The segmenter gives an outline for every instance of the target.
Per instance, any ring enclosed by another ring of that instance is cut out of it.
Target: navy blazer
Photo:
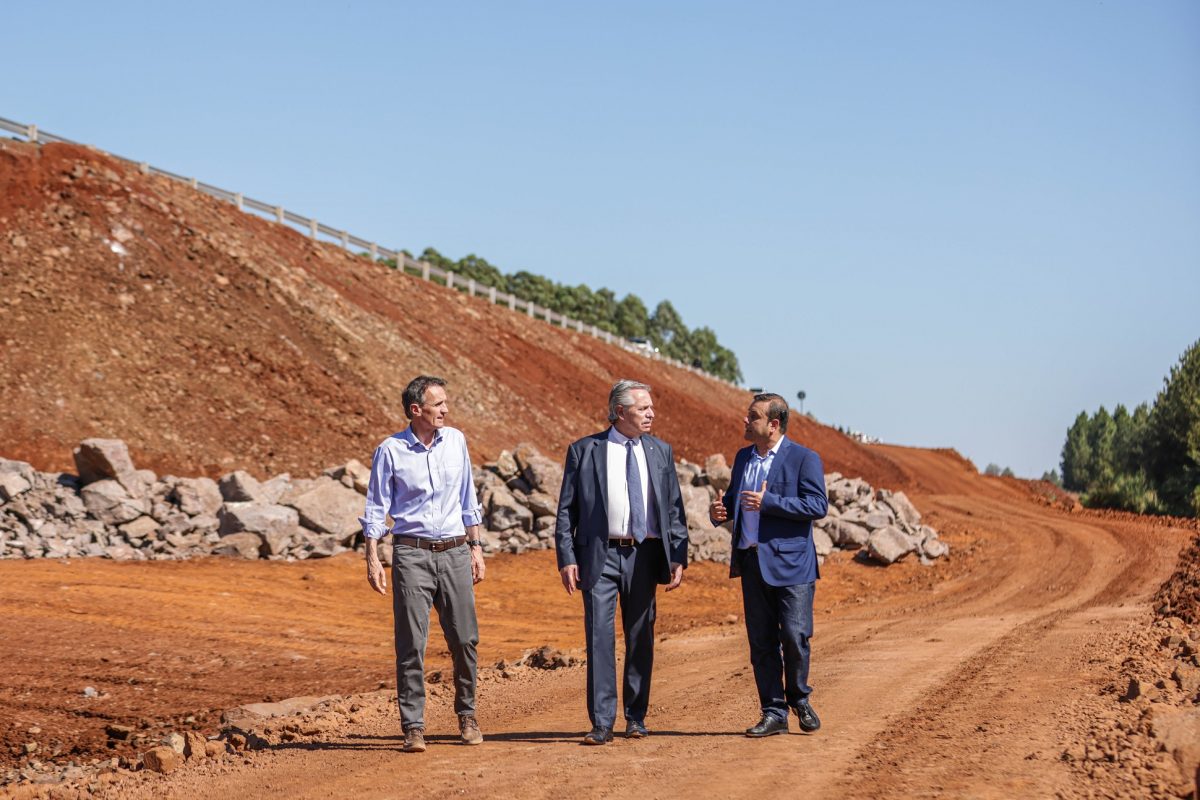
[[[578,587],[587,591],[594,587],[603,570],[608,550],[607,491],[607,449],[608,429],[581,439],[568,446],[562,486],[560,490],[555,535],[558,569],[576,563],[579,571]],[[687,566],[688,537],[685,512],[670,445],[654,436],[644,433],[641,438],[655,498],[659,532],[666,559],[658,577],[658,583],[670,583],[670,562]]]
[[[784,437],[776,454],[767,477],[767,490],[763,497],[760,512],[758,558],[764,580],[772,586],[790,586],[808,583],[819,579],[819,570],[812,535],[812,522],[826,516],[828,505],[822,463],[817,453]],[[722,500],[730,520],[739,512],[732,539],[732,547],[736,550],[740,536],[740,512],[736,507],[739,494],[744,488],[758,490],[762,486],[742,487],[745,466],[755,446],[751,445],[738,452],[731,470],[731,483]],[[740,575],[737,557],[730,557],[730,578]]]

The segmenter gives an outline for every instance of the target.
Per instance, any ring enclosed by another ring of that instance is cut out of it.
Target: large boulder
[[[349,544],[361,530],[360,518],[365,508],[363,497],[357,492],[328,477],[322,477],[312,482],[311,486],[304,491],[287,495],[284,502],[298,511],[300,523],[311,530],[336,536],[342,544]]]
[[[863,526],[842,518],[835,520],[824,526],[835,544],[841,549],[858,549],[866,545],[871,534],[870,530]]]
[[[32,488],[32,484],[19,473],[15,472],[0,472],[0,501],[5,503],[9,501]]]
[[[519,477],[523,478],[532,490],[539,490],[554,497],[557,502],[563,478],[563,470],[558,462],[543,455],[534,447],[527,443],[522,443],[515,448],[513,456],[520,472]]]
[[[326,470],[324,474],[338,481],[348,488],[353,489],[364,496],[367,492],[370,479],[370,468],[354,458],[342,465]]]
[[[833,549],[833,541],[828,533],[820,528],[814,528],[812,532],[813,541],[816,554],[820,556],[827,556]]]
[[[135,519],[150,511],[148,500],[132,497],[123,485],[116,480],[104,479],[87,484],[81,491],[81,496],[85,506],[92,517],[110,525],[118,525]]]
[[[897,519],[910,529],[915,529],[920,523],[921,515],[902,491],[892,493],[883,501],[895,512]]]
[[[717,453],[709,456],[705,462],[705,470],[709,483],[719,492],[725,492],[730,486],[732,474],[724,455]]]
[[[540,491],[534,491],[528,495],[524,503],[536,517],[551,516],[557,516],[557,500],[547,493]]]
[[[512,529],[517,529],[531,532],[535,515],[527,508],[518,502],[511,492],[502,487],[496,487],[491,492],[490,503],[487,509],[487,528],[492,531],[503,532]]]
[[[866,544],[866,551],[871,558],[886,565],[894,563],[916,549],[915,543],[899,529],[893,526],[889,526],[872,532]]]
[[[216,482],[206,476],[197,478],[184,478],[176,479],[170,497],[180,508],[184,513],[190,516],[207,515],[215,515],[220,508],[223,502],[221,491]]]
[[[238,470],[221,477],[218,484],[221,495],[226,502],[264,502],[262,495],[262,490],[260,482],[246,471]]]
[[[688,531],[712,529],[708,511],[711,501],[711,496],[708,487],[688,484],[681,484],[680,488],[683,500]]]
[[[219,525],[218,531],[222,536],[245,531],[263,534],[270,533],[293,534],[299,524],[299,515],[295,509],[287,506],[250,502],[231,502],[225,504],[218,513]]]
[[[264,541],[260,534],[252,532],[238,532],[221,538],[219,542],[213,547],[213,554],[239,557],[247,559],[258,559],[263,553]]]
[[[85,485],[105,479],[116,480],[134,495],[141,494],[144,484],[143,477],[138,475],[129,454],[127,446],[122,440],[113,439],[90,438],[82,441],[73,451],[74,460],[81,483]]]

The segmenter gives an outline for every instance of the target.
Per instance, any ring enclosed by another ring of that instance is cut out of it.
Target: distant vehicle
[[[645,337],[630,337],[628,341],[634,351],[640,352],[647,355],[659,353],[659,349],[653,345],[649,339]]]
[[[760,394],[764,392],[763,387],[750,387],[748,390],[749,393],[754,394]]]

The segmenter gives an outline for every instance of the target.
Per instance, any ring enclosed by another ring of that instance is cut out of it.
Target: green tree
[[[1111,483],[1116,475],[1115,441],[1116,437],[1116,424],[1103,404],[1089,422],[1088,441],[1092,456],[1091,463],[1091,484]]]
[[[1165,379],[1163,388],[1158,395],[1150,415],[1148,430],[1148,471],[1165,511],[1176,514],[1200,516],[1200,339],[1187,349]]]
[[[1058,471],[1053,469],[1043,473],[1040,480],[1048,482],[1061,487],[1062,483]]]
[[[1001,476],[1001,469],[997,463],[989,463],[984,470],[984,474],[993,477]]]
[[[640,298],[633,294],[627,294],[617,305],[614,320],[617,334],[625,338],[648,336],[648,323],[649,317],[646,306]]]
[[[649,336],[659,348],[665,348],[670,345],[675,338],[688,333],[681,317],[670,302],[664,299],[656,307],[649,321]]]
[[[1092,478],[1092,456],[1088,433],[1089,429],[1089,415],[1082,410],[1068,431],[1066,441],[1063,448],[1061,465],[1063,485],[1067,490],[1079,492],[1086,490]]]

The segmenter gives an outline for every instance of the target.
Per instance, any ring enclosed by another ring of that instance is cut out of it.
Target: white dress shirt
[[[607,465],[607,504],[608,534],[610,538],[631,538],[629,500],[626,476],[626,461],[627,457],[626,442],[633,441],[633,452],[637,462],[643,497],[646,504],[647,538],[660,538],[658,518],[654,511],[656,507],[652,484],[649,480],[649,470],[641,438],[630,439],[619,432],[614,427],[609,428],[606,448]]]

